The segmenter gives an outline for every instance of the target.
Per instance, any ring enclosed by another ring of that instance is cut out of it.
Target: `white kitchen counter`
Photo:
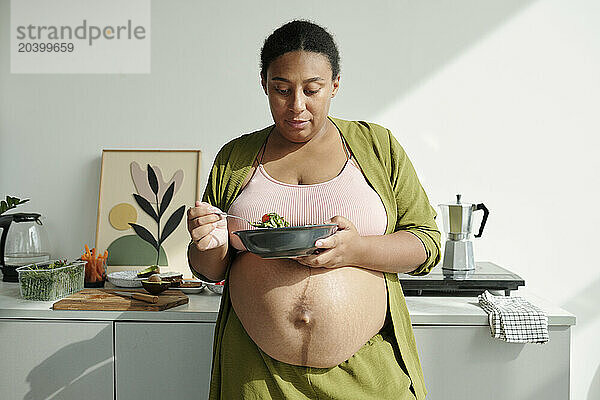
[[[436,297],[408,296],[406,301],[411,317],[412,325],[452,325],[489,326],[488,317],[478,304],[478,299],[475,297]],[[546,312],[549,326],[567,325],[568,326],[575,325],[576,321],[576,317],[572,314],[548,301],[529,292],[525,289],[518,289],[520,290],[511,292],[511,296],[522,296]]]
[[[162,311],[87,311],[55,310],[51,309],[53,303],[59,300],[45,302],[25,300],[20,297],[19,283],[0,282],[0,319],[18,318],[23,319],[41,319],[114,321],[152,321],[161,322],[168,321],[201,322],[216,322],[221,296],[213,293],[205,289],[201,294],[188,294],[190,303]],[[106,288],[115,288],[111,284],[107,283]]]
[[[53,302],[42,302],[23,300],[20,295],[18,283],[12,283],[0,282],[0,319],[14,318],[25,319],[50,319],[110,321],[154,321],[158,322],[175,321],[198,322],[215,322],[217,317],[221,297],[205,289],[202,293],[188,295],[190,303],[160,312],[152,311],[85,311],[55,310],[51,309]],[[479,307],[476,297],[406,297],[407,304],[413,325],[459,325],[482,326],[488,325],[487,314]],[[528,299],[547,313],[550,326],[575,324],[575,316],[543,299],[522,289],[512,295],[520,295]]]
[[[57,394],[64,399],[127,399],[175,397],[179,399],[207,398],[212,356],[213,333],[221,297],[209,291],[199,294],[190,294],[188,304],[160,312],[142,311],[85,311],[51,310],[52,302],[37,302],[20,299],[19,284],[0,282],[0,329],[5,337],[19,339],[0,342],[0,351],[10,369],[0,377],[0,398],[26,398],[35,395],[40,398],[50,398]],[[507,343],[491,337],[487,316],[474,297],[406,297],[428,392],[428,400],[476,399],[523,399],[540,398],[561,400],[568,398],[569,390],[571,326],[575,324],[575,316],[524,290],[512,294],[523,295],[548,314],[550,341],[544,345]],[[139,351],[150,344],[152,351]],[[160,380],[155,372],[160,370]]]

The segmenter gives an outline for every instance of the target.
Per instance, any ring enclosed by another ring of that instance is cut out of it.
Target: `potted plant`
[[[5,200],[0,201],[0,215],[11,209],[15,208],[19,205],[23,204],[29,201],[29,199],[24,199],[22,200],[18,198],[9,196],[7,195]]]

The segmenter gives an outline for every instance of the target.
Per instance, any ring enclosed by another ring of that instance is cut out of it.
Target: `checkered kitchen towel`
[[[523,298],[516,296],[497,296],[493,295],[488,291],[486,291],[478,296],[480,306],[488,313],[491,335],[495,338],[515,343],[544,343],[549,340],[547,315],[540,309]]]

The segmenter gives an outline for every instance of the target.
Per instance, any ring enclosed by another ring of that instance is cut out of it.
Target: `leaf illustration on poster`
[[[159,199],[159,182],[154,168],[149,164],[147,166],[147,176],[148,184],[154,194],[156,202],[156,211],[147,199],[139,195],[133,194],[136,201],[141,208],[157,222],[157,234],[155,238],[151,232],[143,226],[132,223],[129,224],[140,238],[147,242],[156,249],[157,254],[156,259],[156,265],[159,262],[161,245],[176,228],[182,220],[185,209],[185,204],[180,207],[170,216],[165,226],[161,236],[161,226],[160,221],[162,216],[168,207],[175,190],[175,182],[172,182],[164,193]]]
[[[130,165],[131,174],[137,193],[151,203],[156,205],[155,201],[156,197],[147,178],[147,172],[142,169],[139,163],[133,161]],[[184,175],[184,171],[180,169],[175,172],[169,181],[164,181],[161,169],[157,166],[153,164],[153,171],[154,175],[152,179],[158,184],[158,197],[163,198],[166,191],[172,183],[175,183],[173,195],[177,193],[182,186]]]

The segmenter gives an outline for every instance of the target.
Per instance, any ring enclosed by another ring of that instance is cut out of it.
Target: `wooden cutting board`
[[[184,304],[188,304],[189,298],[179,290],[167,290],[158,295],[159,299],[157,303],[152,304],[139,300],[118,295],[110,292],[116,290],[126,292],[136,292],[148,294],[145,290],[140,290],[120,289],[84,289],[60,300],[54,303],[52,308],[56,310],[86,310],[109,311],[160,311]]]

